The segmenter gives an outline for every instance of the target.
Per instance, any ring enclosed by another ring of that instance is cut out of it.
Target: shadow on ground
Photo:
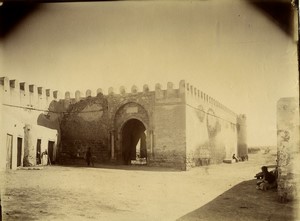
[[[297,202],[291,202],[283,204],[278,202],[277,197],[277,190],[269,190],[264,192],[256,189],[256,180],[251,180],[242,182],[220,195],[212,201],[201,207],[179,218],[178,221],[194,221],[198,220],[205,221],[216,221],[214,220],[230,221],[234,220],[253,221],[261,220],[266,221],[290,221],[295,220],[295,212],[299,205]]]

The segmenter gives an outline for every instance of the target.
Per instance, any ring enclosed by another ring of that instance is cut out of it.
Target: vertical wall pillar
[[[242,114],[237,117],[237,144],[238,142],[237,154],[240,158],[241,157],[248,155],[247,137],[247,131],[246,116]]]
[[[149,131],[150,135],[150,147],[151,157],[153,158],[154,155],[153,150],[153,131],[151,130]]]
[[[23,164],[26,168],[28,166],[32,166],[36,165],[35,144],[35,143],[32,136],[32,126],[28,124],[26,124],[24,128],[24,153]]]
[[[277,104],[277,132],[278,170],[278,190],[279,200],[282,202],[295,199],[297,196],[297,183],[300,184],[300,164],[299,129],[299,102],[298,98],[281,98]]]
[[[115,158],[115,143],[114,139],[115,139],[114,135],[114,131],[111,131],[111,159],[114,160]]]

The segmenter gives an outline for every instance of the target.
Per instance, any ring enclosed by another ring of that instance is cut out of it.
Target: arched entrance
[[[128,119],[123,125],[121,131],[121,143],[122,157],[124,164],[128,165],[133,164],[146,164],[147,160],[146,133],[146,128],[145,126],[140,120],[136,119]]]

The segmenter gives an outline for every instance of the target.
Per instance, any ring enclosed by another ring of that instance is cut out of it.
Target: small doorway
[[[17,167],[21,166],[22,160],[21,162],[22,156],[22,138],[18,137],[17,140]]]
[[[53,141],[48,141],[48,155],[50,163],[51,164],[52,164],[54,160],[53,157],[54,143]]]
[[[122,143],[121,141],[122,155],[124,164],[128,165],[133,164],[146,164],[147,162],[147,156],[146,139],[146,135],[145,133],[146,129],[143,123],[140,121],[136,119],[130,119],[123,125],[122,132]]]
[[[13,136],[9,134],[7,134],[6,147],[7,152],[6,165],[6,169],[12,169],[12,154],[13,140]]]
[[[41,139],[37,139],[36,152],[36,163],[37,165],[41,164]]]

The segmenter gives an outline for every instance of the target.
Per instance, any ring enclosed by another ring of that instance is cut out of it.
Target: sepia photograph
[[[300,188],[299,61],[298,31],[299,27],[299,0],[167,0],[117,1],[1,0],[0,5],[0,221],[61,221],[65,220],[140,221],[300,221]]]

